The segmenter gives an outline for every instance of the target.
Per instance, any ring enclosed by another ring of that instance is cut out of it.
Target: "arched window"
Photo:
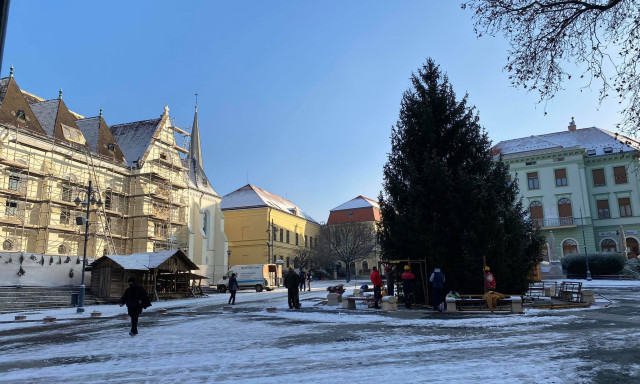
[[[567,239],[563,241],[562,245],[563,255],[566,256],[572,254],[578,254],[578,247],[577,242],[571,239]]]
[[[617,252],[617,246],[616,242],[612,239],[604,239],[601,243],[601,251],[604,252]]]
[[[634,238],[630,237],[629,236],[626,240],[627,251],[628,257],[632,257],[637,258],[639,253],[639,247],[638,240]]]
[[[362,264],[362,269],[366,271],[367,270],[369,269],[368,263],[367,261],[363,261]]]
[[[6,239],[3,243],[3,249],[6,250],[13,250],[14,246],[14,244],[12,240]]]
[[[63,244],[61,244],[58,248],[58,254],[66,254],[67,252],[67,247]]]
[[[203,211],[203,222],[202,224],[203,232],[206,236],[208,233],[208,224],[209,216],[207,211]]]
[[[355,262],[351,262],[350,265],[350,272],[352,275],[356,275],[357,274]]]
[[[530,214],[531,219],[538,224],[539,227],[542,227],[543,221],[543,210],[542,203],[539,201],[532,201],[529,206]]]
[[[573,225],[573,216],[572,211],[571,202],[568,198],[563,198],[558,201],[558,205],[559,225],[562,226]]]

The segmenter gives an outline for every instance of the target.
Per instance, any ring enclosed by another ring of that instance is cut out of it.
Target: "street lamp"
[[[85,276],[86,260],[88,237],[89,228],[90,206],[96,204],[99,208],[103,204],[98,194],[98,200],[96,200],[96,192],[92,188],[92,182],[90,179],[88,186],[87,192],[80,192],[81,194],[85,194],[84,199],[81,199],[79,194],[73,202],[78,206],[86,206],[86,216],[76,217],[76,225],[85,225],[84,247],[81,279],[81,283],[79,291],[78,304],[77,313],[84,313],[84,307],[83,307],[85,292],[85,281],[84,283]]]
[[[585,233],[584,228],[584,216],[583,218],[581,207],[580,208],[580,214],[582,223],[582,231],[583,237],[584,249],[586,260],[586,269],[587,269],[586,273],[586,277],[587,281],[592,281],[592,278],[589,266],[589,262],[587,250]]]

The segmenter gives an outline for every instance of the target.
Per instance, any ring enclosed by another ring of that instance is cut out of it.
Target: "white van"
[[[227,273],[221,279],[216,282],[217,290],[222,293],[228,290],[229,279],[233,273],[236,273],[236,278],[238,283],[239,289],[254,289],[260,293],[263,289],[270,290],[277,288],[277,284],[281,279],[282,275],[282,271],[281,267],[275,264],[257,264],[255,265],[238,265],[231,267]]]

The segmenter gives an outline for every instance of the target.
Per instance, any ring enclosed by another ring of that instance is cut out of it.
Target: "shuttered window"
[[[593,182],[594,186],[602,186],[606,185],[605,180],[605,178],[604,169],[593,169],[592,172],[593,178]]]
[[[627,174],[626,169],[623,165],[618,167],[614,167],[613,170],[614,174],[615,184],[623,184],[627,183]]]
[[[537,171],[532,173],[527,173],[528,185],[528,189],[531,190],[535,189],[539,189],[539,182],[538,175]]]
[[[598,200],[596,201],[597,205],[598,215],[599,219],[610,218],[609,204],[609,200]]]
[[[566,169],[556,169],[555,172],[556,186],[567,186],[567,182]]]
[[[533,201],[530,205],[530,215],[531,219],[535,220],[538,219],[543,219],[543,208],[541,202],[537,201]]]
[[[563,218],[564,217],[571,217],[572,215],[571,203],[569,199],[565,198],[558,200],[558,209],[559,217]]]
[[[631,206],[630,202],[630,198],[619,198],[618,200],[620,215],[622,217],[627,217],[632,216]]]

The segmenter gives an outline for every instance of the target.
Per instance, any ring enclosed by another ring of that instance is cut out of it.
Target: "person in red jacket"
[[[490,268],[487,266],[484,267],[485,273],[485,291],[495,291],[496,287],[496,282],[495,278],[491,272],[490,273]]]
[[[381,277],[378,271],[377,272],[377,267],[372,267],[372,271],[370,277],[374,287],[374,308],[379,309],[378,301],[382,299],[381,291],[383,285]]]
[[[410,266],[406,265],[404,267],[404,272],[401,276],[403,283],[403,293],[405,306],[407,309],[411,309],[411,295],[413,291],[413,287],[415,276],[410,270]]]

